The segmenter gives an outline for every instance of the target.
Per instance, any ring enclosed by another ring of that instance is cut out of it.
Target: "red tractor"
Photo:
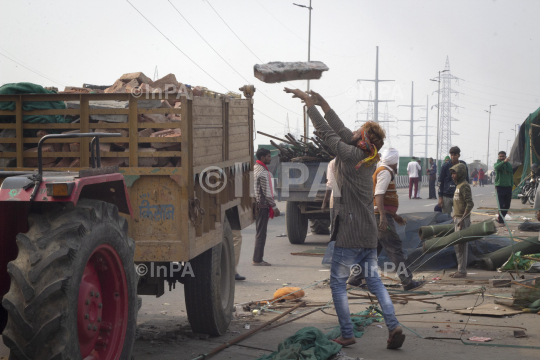
[[[3,179],[0,191],[0,222],[2,230],[2,251],[0,255],[0,266],[8,271],[0,273],[0,293],[4,294],[0,311],[0,326],[5,343],[11,350],[11,359],[125,359],[130,355],[135,336],[138,307],[137,290],[138,279],[133,262],[135,243],[128,235],[128,224],[125,218],[119,215],[119,209],[131,216],[131,206],[123,176],[114,168],[101,168],[99,152],[95,155],[93,149],[99,146],[99,137],[116,136],[121,134],[81,134],[47,135],[40,140],[38,147],[38,172],[4,171],[0,175]],[[92,168],[78,172],[42,172],[42,143],[48,139],[61,137],[92,137]],[[112,190],[114,195],[103,201],[104,190]],[[78,334],[78,342],[73,340],[72,334]]]

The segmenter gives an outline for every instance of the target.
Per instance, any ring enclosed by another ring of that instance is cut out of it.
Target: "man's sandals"
[[[337,343],[345,347],[352,345],[354,345],[356,342],[355,338],[353,337],[349,339],[344,339],[341,335],[340,337],[333,340],[332,341]]]
[[[452,278],[464,278],[468,275],[465,273],[456,272],[452,274],[449,276]]]
[[[389,337],[387,341],[387,349],[396,349],[401,348],[405,340],[405,336],[401,327],[402,326],[397,326],[395,329],[389,332]]]
[[[405,336],[403,333],[402,328],[399,326],[393,330],[389,332],[389,337],[387,341],[387,349],[396,349],[401,348],[405,340]],[[345,339],[342,336],[338,338],[331,341],[333,341],[345,347],[355,344],[356,342],[355,338]]]

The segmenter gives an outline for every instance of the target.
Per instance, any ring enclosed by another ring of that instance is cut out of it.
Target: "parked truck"
[[[287,235],[291,244],[304,244],[307,234],[308,229],[311,221],[311,232],[318,234],[329,234],[330,218],[330,213],[328,208],[322,210],[322,203],[324,198],[327,180],[326,178],[327,162],[309,162],[305,163],[289,162],[279,163],[279,173],[277,189],[278,197],[278,201],[287,201],[285,216],[286,222]]]
[[[253,201],[250,196],[249,173],[253,167],[253,88],[247,87],[244,94],[249,99],[232,99],[226,96],[192,97],[184,93],[167,95],[181,100],[181,108],[144,109],[138,106],[139,98],[131,94],[48,94],[0,95],[0,102],[15,102],[14,110],[0,112],[16,119],[14,123],[0,123],[0,129],[15,129],[16,138],[0,138],[0,144],[11,144],[13,150],[0,153],[2,158],[15,158],[16,167],[0,168],[0,225],[2,229],[0,259],[0,331],[11,352],[10,359],[73,359],[130,360],[136,332],[137,313],[142,304],[139,295],[162,296],[167,282],[171,291],[177,282],[183,284],[188,319],[194,332],[215,336],[224,334],[231,320],[235,289],[234,249],[231,229],[242,229],[253,223]],[[80,101],[80,109],[23,110],[27,101]],[[78,116],[80,120],[70,123],[25,123],[22,117],[37,114]],[[42,168],[44,158],[80,158],[80,168]],[[181,121],[174,123],[141,123],[137,117],[142,114],[181,114]],[[177,167],[141,167],[138,161],[145,157],[174,157],[178,159]],[[181,137],[138,137],[138,130],[145,129],[181,128]],[[182,147],[177,151],[143,152],[138,144],[168,142]],[[45,144],[80,143],[80,151],[42,152]],[[127,115],[128,121],[120,123],[99,123],[90,119],[96,114]],[[109,157],[128,157],[128,167],[101,167],[101,160]],[[88,105],[98,101],[126,101],[126,108],[96,109]],[[100,152],[100,143],[128,143],[128,152]],[[79,133],[36,136],[36,130],[46,130],[50,133],[76,129]],[[129,135],[99,133],[100,129],[126,129]],[[23,166],[29,158],[37,159],[38,169]],[[37,152],[24,151],[27,146],[40,143]]]

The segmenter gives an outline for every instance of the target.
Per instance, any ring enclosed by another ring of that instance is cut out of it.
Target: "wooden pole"
[[[305,305],[307,302],[302,302],[297,305],[281,314],[258,327],[252,330],[233,339],[229,342],[223,344],[216,348],[215,348],[208,353],[207,354],[203,354],[193,359],[194,360],[200,360],[208,358],[233,345],[247,338],[278,320],[284,317],[293,311]]]

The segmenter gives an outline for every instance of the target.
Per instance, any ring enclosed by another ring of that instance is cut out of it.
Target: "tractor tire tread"
[[[4,344],[11,350],[10,359],[31,360],[80,359],[75,320],[75,330],[67,325],[67,318],[73,315],[68,308],[68,287],[73,295],[79,284],[72,284],[73,266],[76,259],[79,263],[84,260],[77,254],[83,243],[88,241],[87,237],[96,231],[94,238],[104,231],[119,235],[117,240],[123,242],[128,250],[123,252],[132,259],[135,248],[133,240],[127,236],[127,221],[119,214],[116,205],[96,200],[80,199],[75,207],[72,203],[50,206],[54,210],[41,215],[33,213],[29,215],[29,231],[17,235],[18,257],[7,265],[11,280],[10,291],[4,296],[2,304],[9,314],[8,322],[2,334]],[[128,327],[126,335],[126,343],[131,341],[128,351],[124,345],[121,359],[131,359],[131,349],[133,344],[136,324],[136,307],[134,324],[132,333]],[[124,267],[132,289],[136,289],[137,278],[134,267],[130,264]],[[101,226],[97,231],[95,226]]]

